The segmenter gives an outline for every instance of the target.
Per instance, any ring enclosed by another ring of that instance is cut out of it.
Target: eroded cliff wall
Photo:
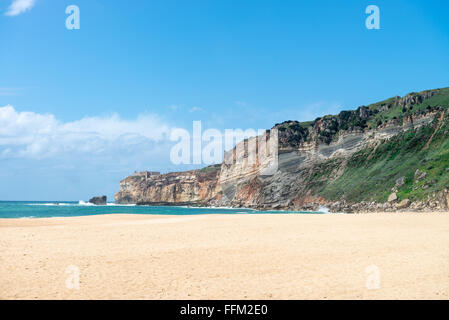
[[[393,210],[407,195],[408,206],[421,202],[423,208],[429,205],[430,197],[428,192],[420,186],[412,184],[411,172],[419,169],[425,170],[418,156],[423,157],[430,153],[425,148],[442,148],[442,152],[434,155],[440,162],[435,166],[444,168],[447,155],[443,149],[448,140],[445,131],[448,115],[446,111],[449,105],[449,90],[445,88],[410,94],[402,98],[396,97],[351,111],[343,111],[339,114],[327,116],[305,123],[290,121],[275,125],[270,132],[276,132],[277,149],[276,168],[267,172],[267,168],[273,160],[274,155],[248,162],[248,148],[257,137],[243,142],[225,155],[225,161],[220,165],[199,170],[146,177],[130,176],[121,182],[120,189],[115,198],[120,203],[158,204],[186,204],[294,210],[316,210],[323,205],[335,211],[351,211],[389,209]],[[444,193],[449,177],[447,168],[434,190],[439,194]],[[403,148],[394,154],[385,149],[393,143]],[[396,163],[397,157],[410,164],[410,168],[402,168],[401,163]],[[400,177],[409,182],[397,188],[396,181]],[[436,194],[439,199],[437,207],[444,207],[446,201]],[[391,193],[398,193],[397,200],[388,202]],[[377,172],[383,165],[388,174]],[[413,189],[408,193],[401,189],[405,187]],[[227,161],[227,157],[233,157],[233,161]],[[397,168],[387,166],[396,164]],[[365,203],[362,208],[356,206]]]
[[[201,170],[195,170],[183,172],[177,172],[165,174],[140,172],[126,178],[120,182],[120,190],[115,196],[116,202],[121,204],[160,205],[174,204],[177,205],[185,205],[189,204],[196,205],[205,205],[214,200],[218,202],[220,198],[221,191],[219,181],[220,166],[212,166]]]

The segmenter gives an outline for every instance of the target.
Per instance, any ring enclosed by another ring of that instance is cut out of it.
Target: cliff
[[[120,190],[115,196],[116,203],[127,204],[152,205],[186,205],[190,204],[195,205],[205,205],[214,200],[220,201],[220,189],[219,180],[220,166],[216,165],[199,170],[162,174],[154,172],[137,172],[133,175],[126,178],[120,182]]]
[[[183,204],[249,207],[261,209],[316,210],[321,206],[327,206],[332,211],[390,211],[408,208],[419,210],[435,210],[448,208],[449,168],[449,115],[447,111],[449,104],[449,88],[407,94],[403,97],[395,97],[350,111],[343,111],[336,115],[325,116],[309,122],[288,121],[274,126],[270,131],[277,132],[278,152],[275,170],[269,174],[265,173],[268,163],[273,159],[267,158],[248,164],[248,146],[253,138],[243,142],[224,156],[234,156],[234,161],[225,161],[220,165],[199,170],[146,177],[131,176],[121,182],[120,189],[115,198],[118,203],[146,203]]]

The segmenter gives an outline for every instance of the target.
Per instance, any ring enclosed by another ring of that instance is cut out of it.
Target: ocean
[[[304,212],[282,211],[259,211],[251,209],[237,208],[202,208],[192,207],[150,206],[120,205],[112,203],[101,206],[94,205],[83,201],[75,202],[53,202],[49,201],[43,202],[0,201],[0,218],[39,218],[87,216],[105,214],[131,214],[176,215],[222,214],[253,214],[257,213],[268,214],[283,214],[287,213],[298,214],[321,214],[326,213],[325,209],[321,212]]]

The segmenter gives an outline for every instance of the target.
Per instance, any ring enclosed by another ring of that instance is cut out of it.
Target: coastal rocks
[[[428,196],[427,199],[419,200],[421,201],[416,201],[411,203],[409,208],[415,211],[447,211],[449,208],[449,189],[447,187],[441,191]]]
[[[412,202],[408,208],[414,211],[421,211],[425,210],[426,206],[425,202],[423,201],[415,201],[417,202]]]
[[[396,193],[392,193],[388,198],[388,202],[393,202],[397,200],[398,198]]]
[[[439,203],[441,204],[441,208],[446,210],[449,209],[449,189],[446,188],[442,190],[436,197],[437,198]]]
[[[94,197],[89,200],[89,203],[97,205],[106,205],[107,203],[107,197],[105,196],[100,196],[98,197]]]
[[[409,207],[411,203],[412,202],[408,199],[405,199],[401,201],[396,205],[397,210],[398,209],[404,209]]]
[[[330,212],[336,213],[343,212],[349,208],[344,201],[336,201],[338,202],[331,203],[327,205],[328,208]]]
[[[329,212],[334,213],[359,213],[382,212],[392,212],[397,211],[396,205],[389,203],[377,203],[373,201],[370,202],[366,201],[362,201],[359,203],[348,203],[345,201],[339,201],[332,203],[327,203],[326,206],[329,210]]]
[[[396,201],[383,203],[370,202],[362,201],[359,203],[352,204],[345,201],[339,201],[332,203],[327,203],[326,206],[330,212],[353,213],[385,212],[410,211],[420,212],[443,211],[447,211],[449,208],[449,188],[446,188],[438,193],[436,193],[424,200],[412,202],[410,199],[405,199],[399,202]]]

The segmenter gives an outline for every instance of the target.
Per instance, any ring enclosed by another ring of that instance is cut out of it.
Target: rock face
[[[152,205],[168,205],[172,204],[181,205],[205,205],[215,199],[218,201],[220,197],[220,193],[218,181],[220,170],[220,166],[212,166],[201,170],[197,170],[164,174],[145,172],[136,173],[120,182],[120,191],[114,196],[117,203],[127,204]]]
[[[89,204],[90,203],[97,205],[106,205],[107,203],[107,197],[105,196],[101,196],[97,197],[94,197],[89,200]]]
[[[250,146],[255,144],[260,151],[260,138],[251,138],[239,144],[232,150],[225,154],[225,161],[220,165],[205,168],[201,170],[163,174],[149,172],[137,173],[121,181],[119,192],[114,196],[117,203],[218,206],[249,207],[263,210],[274,209],[303,210],[313,211],[324,205],[334,212],[395,211],[397,202],[404,208],[409,207],[418,210],[428,208],[442,208],[447,201],[431,200],[435,198],[448,199],[438,195],[424,201],[404,202],[397,195],[398,190],[405,188],[408,181],[423,180],[427,176],[417,169],[415,175],[387,175],[389,180],[375,183],[376,176],[368,178],[363,177],[363,164],[360,170],[356,169],[360,162],[372,161],[373,171],[383,168],[375,163],[389,160],[379,158],[383,156],[382,148],[390,150],[400,143],[389,143],[391,139],[401,136],[400,142],[408,138],[407,131],[416,134],[422,128],[434,131],[440,125],[436,121],[446,107],[436,106],[421,107],[427,102],[432,103],[431,97],[442,95],[440,89],[418,93],[412,93],[402,98],[396,97],[367,107],[362,106],[352,111],[343,111],[337,115],[323,117],[307,123],[288,121],[274,126],[269,132],[276,132],[277,154],[261,158],[254,162],[248,161]],[[431,134],[424,130],[424,138],[420,137],[415,144],[412,140],[406,148],[416,148],[419,141],[427,141]],[[382,190],[393,189],[395,198],[386,196],[382,199]],[[369,182],[381,192],[374,193],[365,186]],[[422,186],[418,184],[414,185],[415,193],[429,185]],[[395,112],[401,112],[401,118],[387,116]],[[273,163],[276,163],[275,170],[268,170]],[[442,89],[445,95],[449,93],[448,89]],[[233,157],[233,161],[227,161],[229,157]],[[356,178],[350,179],[353,174]]]

